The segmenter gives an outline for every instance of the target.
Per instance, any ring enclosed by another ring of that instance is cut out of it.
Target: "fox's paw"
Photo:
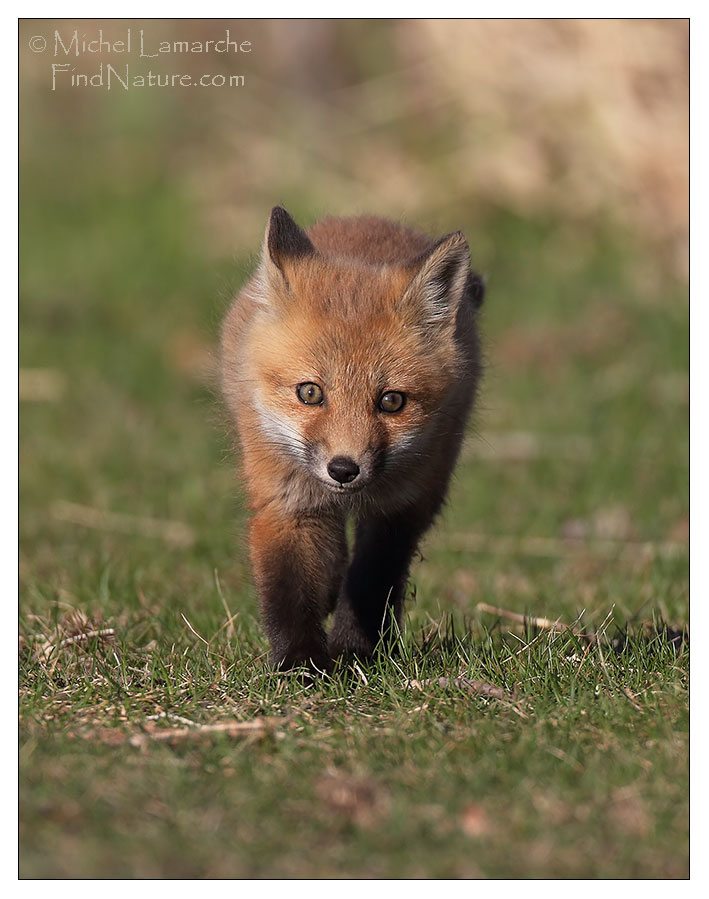
[[[364,660],[370,657],[374,651],[374,644],[362,633],[354,629],[340,630],[334,628],[328,639],[328,648],[331,658],[342,664],[351,662],[356,658]]]
[[[273,666],[283,673],[302,671],[307,674],[314,675],[328,673],[332,667],[332,659],[324,649],[319,647],[308,651],[299,650],[281,652],[274,649],[271,654],[271,659]]]

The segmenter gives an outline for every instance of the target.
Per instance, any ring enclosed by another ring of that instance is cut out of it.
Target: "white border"
[[[692,259],[700,262],[692,267],[691,381],[692,459],[697,461],[692,473],[692,548],[701,550],[692,572],[694,633],[703,638],[707,613],[707,577],[702,561],[707,523],[708,483],[709,479],[704,388],[707,383],[706,342],[709,338],[709,295],[703,262],[708,250],[703,217],[709,147],[706,137],[707,34],[704,14],[699,2],[676,4],[653,2],[574,4],[556,2],[532,4],[498,2],[492,5],[453,3],[387,3],[364,0],[338,16],[318,3],[301,3],[237,4],[214,3],[202,5],[202,17],[176,3],[143,3],[138,16],[130,6],[114,16],[99,12],[102,4],[75,2],[69,14],[61,15],[54,4],[30,3],[16,17],[5,16],[4,34],[13,36],[5,61],[0,95],[3,100],[5,209],[17,210],[17,49],[13,42],[19,19],[105,19],[198,18],[241,19],[290,18],[296,10],[300,17],[361,18],[542,18],[546,17],[631,18],[691,18],[692,138]],[[668,890],[695,891],[707,882],[704,844],[707,797],[705,768],[706,738],[705,689],[706,665],[702,659],[693,667],[692,740],[692,882],[643,881],[639,886],[645,896],[664,895]],[[17,398],[3,390],[3,420],[9,432],[3,442],[3,510],[2,571],[7,583],[3,596],[7,603],[16,592],[17,532]],[[5,884],[27,896],[47,889],[42,881],[16,881],[17,835],[15,811],[17,806],[16,741],[6,736],[3,759],[5,824],[2,871]],[[7,384],[17,385],[17,223],[3,236],[4,276],[11,281],[1,308],[3,351],[0,357]],[[365,881],[286,881],[289,895],[314,899],[336,892],[345,899],[365,889],[369,893],[405,891],[414,897],[431,890],[429,881]],[[270,889],[284,889],[280,881],[216,881],[208,885],[212,894],[233,896],[234,888],[247,895]],[[16,707],[15,635],[8,630],[4,637],[13,644],[2,655],[4,689],[8,692],[6,708]],[[500,890],[501,881],[443,881],[439,888],[451,896]],[[598,890],[627,893],[628,885],[624,881],[596,882],[574,882],[573,892],[585,898]],[[524,885],[525,894],[569,892],[565,881],[533,881]],[[160,888],[152,881],[132,881],[130,891],[154,895]],[[101,881],[100,892],[110,895],[125,891],[122,881]],[[91,881],[70,881],[72,891],[95,894],[96,884]],[[173,881],[168,884],[171,896],[193,889],[189,882]]]

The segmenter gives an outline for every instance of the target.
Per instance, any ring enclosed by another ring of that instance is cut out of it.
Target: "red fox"
[[[269,216],[260,264],[229,310],[222,329],[221,374],[225,402],[241,443],[243,475],[251,509],[250,547],[254,576],[274,665],[286,670],[301,665],[327,671],[338,657],[368,657],[379,644],[390,649],[400,623],[410,563],[419,542],[443,504],[481,374],[477,318],[485,287],[481,278],[470,270],[469,245],[460,230],[436,240],[382,217],[327,218],[303,231],[283,208],[275,207]],[[355,519],[355,534],[351,560],[346,537],[347,517]],[[332,611],[335,617],[328,637],[324,621]]]

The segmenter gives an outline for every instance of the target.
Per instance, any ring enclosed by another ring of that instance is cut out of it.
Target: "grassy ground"
[[[685,877],[688,872],[688,645],[681,633],[688,620],[687,314],[684,287],[661,278],[624,237],[602,222],[574,228],[491,212],[483,223],[457,215],[491,284],[484,322],[489,373],[445,516],[424,546],[400,656],[308,686],[269,671],[243,544],[245,520],[230,445],[210,383],[209,353],[222,311],[249,260],[212,259],[196,234],[197,211],[137,140],[134,160],[115,160],[132,173],[128,189],[80,143],[26,155],[22,172],[21,359],[25,370],[21,414],[21,863],[22,877]],[[478,602],[575,626],[539,629],[478,608]],[[220,733],[203,725],[251,721],[246,728]],[[497,687],[487,696],[477,681]]]

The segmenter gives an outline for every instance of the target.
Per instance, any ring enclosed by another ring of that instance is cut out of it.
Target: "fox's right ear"
[[[410,317],[431,329],[452,330],[455,326],[457,312],[471,277],[469,246],[462,232],[458,231],[447,235],[412,262],[411,268],[415,273],[401,299],[400,304]]]
[[[315,248],[303,229],[300,228],[284,208],[277,206],[272,209],[266,228],[261,263],[258,275],[264,295],[263,300],[267,302],[273,298],[273,292],[278,293],[289,288],[289,277],[293,264],[305,257],[315,254]]]

